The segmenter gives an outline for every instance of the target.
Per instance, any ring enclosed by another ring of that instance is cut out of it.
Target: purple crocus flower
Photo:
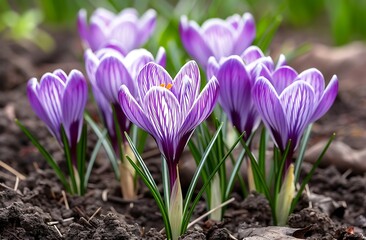
[[[215,18],[205,21],[201,28],[195,21],[189,21],[185,15],[181,17],[179,28],[181,38],[183,45],[189,54],[205,68],[208,60],[210,56],[214,56],[218,61],[223,57],[227,57],[231,55],[239,55],[251,44],[255,37],[256,32],[254,19],[250,13],[246,13],[242,15],[244,16],[234,15],[224,20]]]
[[[241,57],[234,55],[226,58],[222,58],[219,62],[214,57],[210,57],[207,66],[207,75],[209,79],[213,76],[217,78],[220,84],[220,93],[219,102],[221,106],[231,122],[240,133],[245,132],[244,138],[246,141],[259,125],[260,117],[252,101],[252,88],[259,73],[256,69],[259,64],[263,64],[266,66],[272,71],[285,63],[284,56],[282,55],[279,60],[276,67],[271,57],[266,57],[259,48],[255,46],[250,46],[242,53]]]
[[[39,118],[44,121],[50,131],[62,146],[61,131],[61,125],[64,127],[70,146],[72,153],[76,150],[76,146],[81,134],[83,122],[83,114],[87,99],[88,94],[87,83],[82,73],[76,70],[72,70],[69,75],[66,75],[64,71],[59,69],[51,73],[47,73],[43,75],[39,83],[36,78],[33,78],[28,81],[27,89],[27,93],[31,106]]]
[[[86,48],[91,48],[93,52],[105,47],[114,47],[126,54],[132,50],[141,47],[148,39],[152,34],[155,28],[156,22],[156,12],[150,8],[144,15],[139,18],[138,13],[135,9],[129,8],[125,9],[118,14],[115,14],[105,9],[99,8],[91,15],[89,26],[87,20],[87,13],[85,9],[80,10],[78,16],[78,28],[80,36]]]
[[[102,114],[103,119],[106,126],[114,148],[118,155],[118,145],[113,118],[112,104],[113,105],[117,115],[122,133],[125,131],[129,131],[131,125],[129,120],[125,116],[118,103],[118,90],[122,84],[126,85],[135,97],[137,93],[137,89],[136,78],[138,73],[145,64],[149,62],[155,61],[160,65],[165,66],[166,56],[164,48],[160,48],[155,59],[154,58],[151,53],[144,49],[136,49],[128,53],[125,57],[119,52],[114,49],[106,48],[93,53],[89,48],[85,53],[85,57],[86,71],[89,77],[92,87],[94,97]]]
[[[218,82],[215,77],[210,79],[200,94],[200,80],[199,69],[197,65],[193,60],[184,65],[177,75],[173,80],[164,68],[154,63],[148,63],[140,72],[137,78],[138,88],[138,94],[140,101],[133,94],[127,85],[123,85],[119,92],[119,102],[126,115],[132,122],[152,135],[156,141],[160,150],[166,161],[169,169],[170,181],[170,187],[173,188],[177,175],[177,165],[182,152],[195,128],[211,114],[217,101],[219,90]]]
[[[290,139],[291,141],[290,149],[285,171],[291,162],[292,155],[298,146],[302,135],[307,126],[321,117],[327,112],[335,100],[338,90],[338,78],[334,75],[326,88],[324,78],[320,71],[314,68],[306,70],[299,74],[295,70],[288,66],[281,66],[271,74],[266,67],[262,66],[262,76],[258,78],[253,88],[253,101],[264,123],[269,130],[273,140],[283,154]]]

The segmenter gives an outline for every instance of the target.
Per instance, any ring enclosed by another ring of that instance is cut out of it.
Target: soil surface
[[[61,68],[67,72],[73,68],[83,70],[82,50],[78,39],[73,32],[55,36],[58,48],[50,53],[43,53],[35,47],[27,43],[17,44],[0,39],[2,50],[0,54],[0,220],[0,239],[165,239],[161,215],[152,197],[146,188],[142,187],[138,200],[130,202],[122,200],[118,183],[115,179],[106,157],[102,153],[98,158],[90,180],[87,194],[82,197],[71,196],[63,193],[61,185],[52,171],[41,156],[15,124],[13,119],[18,118],[34,133],[55,157],[61,166],[65,167],[61,150],[54,138],[50,135],[42,122],[35,116],[30,107],[26,95],[26,81],[33,76],[39,77],[45,72]],[[352,168],[344,169],[336,162],[318,169],[309,185],[309,190],[297,207],[296,211],[290,215],[287,228],[272,227],[271,212],[267,200],[256,193],[251,193],[245,200],[237,193],[232,193],[236,200],[229,205],[222,222],[213,222],[206,219],[195,224],[181,239],[358,239],[362,239],[366,232],[366,175]],[[366,136],[362,127],[366,124],[363,104],[356,104],[366,100],[365,94],[359,89],[366,86],[362,82],[342,90],[330,112],[314,126],[313,135],[310,145],[312,146],[329,137],[333,131],[340,132],[339,140],[356,151],[362,150]],[[147,158],[147,163],[157,180],[160,179],[160,158]],[[295,60],[293,64],[301,69],[319,59],[309,54]],[[346,80],[353,82],[362,80],[347,75],[347,67],[333,71],[341,78],[341,88]],[[329,70],[324,68],[333,64],[325,58],[320,67],[329,81]],[[194,218],[207,212],[203,201],[198,204]],[[352,66],[352,58],[343,58],[339,55],[336,61],[349,61],[347,66]],[[95,106],[90,103],[87,108],[92,116],[96,115]],[[8,169],[4,168],[5,164],[19,172],[18,178]],[[303,169],[304,174],[308,172],[312,166],[305,162]],[[90,148],[95,142],[95,136],[90,134]],[[364,74],[359,76],[365,76],[366,66],[359,66]],[[366,47],[362,44],[357,46],[365,51]],[[330,52],[338,51],[332,48],[326,49]],[[151,146],[156,146],[152,141]]]

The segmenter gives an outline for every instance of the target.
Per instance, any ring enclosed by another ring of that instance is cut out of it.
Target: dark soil
[[[130,202],[122,201],[118,184],[104,155],[100,154],[92,174],[87,194],[82,197],[68,196],[64,197],[60,183],[41,156],[14,123],[14,118],[20,119],[42,142],[53,154],[62,166],[63,156],[57,143],[50,135],[41,121],[36,118],[27,101],[25,90],[27,80],[31,77],[40,76],[45,72],[60,68],[68,72],[72,68],[83,70],[81,48],[76,37],[68,38],[61,36],[56,36],[59,48],[48,54],[42,53],[32,45],[24,44],[20,45],[5,41],[0,42],[3,50],[0,57],[0,160],[26,176],[25,180],[19,180],[9,171],[0,166],[0,239],[165,239],[161,215],[152,197],[143,186],[138,200]],[[218,223],[206,220],[200,222],[187,231],[182,239],[345,239],[362,239],[366,231],[366,176],[340,172],[335,167],[330,166],[317,170],[309,186],[310,192],[303,198],[295,212],[290,216],[287,229],[271,227],[271,213],[267,200],[254,192],[244,199],[237,193],[232,193],[236,200],[228,206],[223,221]],[[152,158],[147,160],[155,178],[159,180],[160,158]],[[337,114],[348,114],[343,108],[342,99],[338,99],[329,116]],[[194,218],[206,212],[204,201],[198,204]],[[96,114],[95,107],[91,104],[87,108],[92,115]],[[309,172],[310,166],[306,163],[303,168],[304,173]],[[95,142],[95,137],[90,136],[90,146]],[[316,130],[322,127],[323,122],[316,125]],[[328,122],[327,129],[331,129]]]

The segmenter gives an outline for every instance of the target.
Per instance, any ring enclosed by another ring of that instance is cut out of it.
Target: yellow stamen
[[[160,86],[165,88],[169,90],[172,88],[172,84],[170,83],[167,84],[167,85],[163,83],[161,83]]]

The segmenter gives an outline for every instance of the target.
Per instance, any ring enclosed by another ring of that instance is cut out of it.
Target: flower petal
[[[38,93],[38,98],[50,120],[51,124],[48,126],[53,134],[54,134],[59,141],[61,140],[60,133],[60,127],[62,120],[62,112],[61,108],[62,96],[65,86],[65,83],[57,76],[50,73],[46,73],[46,74],[42,76]]]
[[[85,64],[85,69],[89,79],[91,83],[94,87],[96,87],[95,76],[96,71],[100,61],[99,60],[95,54],[93,53],[91,49],[87,49],[85,52],[84,56]]]
[[[128,69],[133,80],[135,80],[139,72],[142,68],[144,66],[149,62],[153,62],[154,60],[153,56],[150,52],[145,49],[134,49],[125,56],[124,61],[127,68]]]
[[[66,74],[63,70],[59,69],[57,69],[51,73],[59,77],[62,81],[66,83],[67,79],[67,75]]]
[[[78,142],[82,129],[83,119],[83,115],[87,100],[88,94],[87,84],[85,79],[82,73],[76,70],[72,70],[69,75],[64,92],[62,98],[62,108],[63,124],[70,143],[70,144],[74,144]],[[72,128],[76,125],[76,129]],[[77,131],[76,133],[72,131]],[[72,138],[76,137],[76,139]]]
[[[314,111],[314,91],[310,84],[309,84],[304,81],[300,80],[295,82],[285,89],[281,94],[279,98],[281,103],[287,120],[289,132],[288,138],[292,140],[295,147],[296,148],[303,132],[307,126],[309,124]]]
[[[138,42],[139,44],[138,33],[138,29],[136,25],[136,22],[129,19],[121,18],[116,18],[112,23],[109,29],[109,31],[108,38],[113,40],[113,42],[112,43],[118,46],[122,49],[123,49],[125,53],[129,52],[139,46]]]
[[[182,138],[188,133],[192,131],[203,121],[208,118],[208,117],[212,112],[215,106],[219,96],[219,84],[218,80],[214,76],[206,85],[194,103],[182,125],[179,133]]]
[[[225,21],[219,19],[213,18],[215,19],[210,19],[205,22],[202,26],[202,35],[206,43],[209,47],[213,53],[214,57],[219,60],[220,58],[229,56],[233,53],[235,36],[234,35],[233,28],[228,26]]]
[[[205,67],[210,56],[213,56],[213,52],[207,45],[200,32],[200,29],[196,22],[191,21],[189,22],[186,16],[182,16],[180,20],[179,29],[180,34],[183,45],[187,52],[203,67]]]
[[[81,9],[78,13],[77,20],[77,24],[78,30],[80,37],[85,45],[88,45],[89,40],[88,38],[89,34],[89,30],[87,20],[87,13],[85,9]]]
[[[147,118],[143,110],[136,100],[131,94],[129,90],[126,85],[122,85],[119,91],[118,98],[119,96],[119,103],[126,116],[130,121],[151,134],[154,134],[155,132],[151,124]]]
[[[164,48],[162,47],[160,47],[157,53],[155,58],[155,62],[157,63],[161,66],[165,68],[166,64],[166,52]]]
[[[217,72],[218,72],[220,66],[216,59],[212,56],[211,56],[208,61],[206,71],[207,75],[207,79],[211,79],[213,76],[217,76]]]
[[[57,131],[57,126],[54,126],[43,106],[40,99],[39,98],[39,90],[40,86],[38,83],[36,78],[33,78],[28,81],[27,88],[27,94],[30,104],[32,108],[36,114],[47,126],[50,130],[53,135],[56,136],[59,134],[58,129]]]
[[[324,78],[321,72],[318,70],[314,68],[310,68],[312,69],[308,69],[299,74],[298,79],[303,80],[309,83],[314,89],[316,100],[319,101],[323,94],[325,86],[324,79]]]
[[[242,18],[242,19],[239,24],[238,29],[239,32],[236,34],[235,43],[234,47],[233,48],[234,53],[239,54],[241,54],[253,41],[255,37],[256,33],[255,23],[254,20],[253,16],[249,13],[245,13]]]
[[[141,46],[145,43],[152,34],[154,32],[156,24],[156,11],[152,9],[149,9],[149,10],[145,12],[143,16],[142,15],[138,24],[139,36],[139,40],[138,38],[139,44],[137,45]]]
[[[324,115],[330,108],[334,102],[338,92],[338,85],[339,85],[337,76],[334,75],[328,85],[324,92],[314,113],[310,121],[310,122],[314,122],[315,121]]]
[[[94,51],[95,51],[103,47],[106,43],[106,37],[107,39],[106,32],[106,28],[103,23],[99,22],[101,21],[93,20],[93,17],[90,21],[89,30],[89,34],[88,43],[90,48]]]
[[[245,51],[241,54],[241,58],[244,60],[245,64],[248,64],[254,62],[254,61],[263,57],[265,57],[263,53],[259,47],[253,45],[245,49]]]
[[[219,82],[220,86],[220,94],[219,101],[224,110],[229,117],[232,122],[235,119],[232,119],[233,114],[238,114],[245,119],[247,118],[248,108],[251,104],[251,90],[252,86],[250,76],[247,71],[242,60],[239,56],[231,56],[224,61],[221,66],[217,74],[217,78]]]
[[[179,140],[178,136],[178,132],[181,127],[183,121],[180,108],[178,101],[175,97],[170,90],[160,87],[152,87],[147,93],[143,101],[144,105],[144,111],[151,124],[154,131],[153,135],[157,142],[161,151],[162,151],[168,161],[174,161],[176,158],[176,148]]]
[[[276,70],[275,71],[272,76],[272,83],[276,90],[279,95],[281,94],[284,89],[293,83],[296,79],[298,75],[296,71],[292,68],[288,66],[283,66]]]
[[[287,124],[287,120],[281,105],[279,98],[275,89],[269,80],[263,77],[259,77],[254,86],[252,92],[253,101],[258,111],[261,116],[263,121],[266,126],[270,131],[272,138],[278,147],[283,150],[285,149],[287,142],[288,129]]]
[[[155,86],[159,86],[163,83],[165,87],[166,86],[173,83],[171,78],[169,74],[164,68],[157,64],[153,62],[150,62],[145,65],[140,71],[137,77],[137,82],[139,95],[141,100],[145,98],[145,96],[150,89]]]
[[[118,56],[111,55],[102,59],[97,69],[96,74],[96,81],[97,85],[107,100],[111,103],[118,103],[118,92],[121,85],[124,84],[128,87],[133,94],[135,94],[135,86],[128,71],[122,61]]]
[[[173,81],[173,85],[171,90],[178,100],[182,108],[182,112],[186,113],[190,108],[198,95],[200,90],[200,74],[198,66],[195,61],[189,61],[182,67],[176,76]]]

